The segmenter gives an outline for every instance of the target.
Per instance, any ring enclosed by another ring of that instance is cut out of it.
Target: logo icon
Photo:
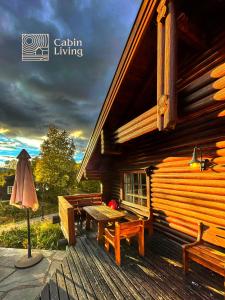
[[[49,34],[22,34],[22,61],[49,61]]]

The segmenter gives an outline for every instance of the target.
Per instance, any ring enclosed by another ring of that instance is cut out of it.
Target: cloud
[[[0,128],[0,134],[4,134],[9,132],[9,129],[5,128]]]
[[[38,149],[42,138],[46,133],[49,124],[53,124],[72,133],[79,153],[79,158],[84,151],[108,89],[141,1],[142,0],[75,0],[71,1],[51,0],[31,1],[1,0],[0,5],[1,14],[0,25],[0,65],[0,134],[4,134],[8,138],[25,145],[30,145]],[[54,56],[50,53],[50,62],[21,62],[21,33],[50,33],[50,48],[53,48],[53,38],[77,38],[83,41],[84,54],[83,58]]]
[[[76,130],[70,133],[70,135],[71,137],[76,139],[79,138],[81,140],[87,140],[88,138],[84,136],[84,134],[82,130]]]

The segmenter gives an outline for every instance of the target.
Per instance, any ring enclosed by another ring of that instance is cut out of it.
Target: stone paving
[[[32,250],[32,254],[36,251],[41,252],[44,257],[40,263],[30,268],[24,269],[15,269],[14,263],[22,256],[27,254],[27,249],[0,248],[0,300],[15,300],[15,297],[20,300],[32,300],[36,298],[40,293],[45,284],[53,274],[56,269],[62,262],[66,255],[66,251],[61,251],[55,250],[51,251],[45,250]]]

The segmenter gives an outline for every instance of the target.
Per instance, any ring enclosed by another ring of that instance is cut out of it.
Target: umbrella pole
[[[27,219],[27,233],[28,243],[27,247],[28,251],[28,255],[26,257],[26,255],[22,257],[17,261],[15,263],[15,267],[22,269],[28,268],[33,266],[40,262],[42,260],[43,256],[41,253],[34,253],[32,257],[31,252],[31,241],[30,222],[30,213],[29,208],[26,209]]]
[[[30,217],[29,208],[27,208],[27,232],[28,244],[27,248],[28,246],[28,257],[29,259],[32,255],[31,254],[31,243],[30,228]]]

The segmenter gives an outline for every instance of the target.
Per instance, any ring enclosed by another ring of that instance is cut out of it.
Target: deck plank
[[[56,274],[57,273],[54,273],[50,280],[49,284],[50,290],[50,296],[51,300],[61,300],[59,299],[58,288]]]
[[[68,261],[66,258],[63,262],[62,266],[64,275],[65,283],[67,290],[68,296],[70,300],[74,300],[78,299],[78,294],[77,296],[76,288],[75,288],[72,276],[68,262]]]
[[[149,257],[153,252],[154,248],[157,248],[156,252],[157,252],[159,258],[162,262],[162,256],[167,260],[176,262],[176,264],[180,264],[180,270],[178,271],[174,269],[173,272],[174,277],[178,272],[178,277],[180,277],[179,281],[184,284],[190,295],[190,291],[195,294],[196,299],[204,299],[202,298],[211,299],[216,299],[220,300],[224,299],[223,294],[221,287],[223,286],[223,278],[217,274],[195,263],[191,263],[191,267],[191,268],[186,277],[184,276],[183,271],[181,251],[177,245],[177,247],[170,241],[165,239],[163,244],[162,240],[155,239],[152,245],[153,246],[151,250],[149,248],[147,255],[145,259],[149,259]],[[179,285],[180,289],[181,289],[182,285]],[[157,262],[155,265],[158,266]]]
[[[69,247],[67,253],[67,258],[63,263],[61,269],[57,270],[56,272],[40,295],[41,300],[73,300],[77,299],[82,300],[86,299],[109,300],[114,299],[139,300],[143,299],[156,300],[210,300],[214,299],[223,300],[223,278],[220,276],[196,264],[191,265],[191,270],[185,278],[183,273],[182,262],[182,252],[180,247],[167,239],[154,234],[153,239],[146,240],[145,250],[145,257],[141,258],[138,253],[136,244],[129,246],[125,243],[121,244],[122,254],[122,266],[116,266],[114,258],[114,252],[112,247],[109,254],[105,251],[103,245],[99,245],[93,236],[82,236],[77,239],[76,247]],[[48,290],[50,293],[51,298],[48,298]]]
[[[75,264],[74,263],[72,255],[71,257],[69,250],[68,253],[67,260],[70,267],[70,269],[74,284],[74,287],[76,290],[78,297],[79,300],[86,300],[87,298],[84,286],[83,285],[77,269]]]
[[[59,296],[60,300],[69,300],[69,298],[67,292],[67,287],[65,283],[63,271],[62,266],[61,266],[56,270],[56,274],[58,287]]]
[[[101,258],[101,260],[105,262],[106,268],[108,267],[108,272],[110,272],[112,276],[113,279],[117,278],[117,284],[119,288],[123,287],[123,291],[127,290],[126,295],[127,291],[134,299],[143,299],[143,295],[145,298],[150,296],[149,295],[148,293],[143,293],[145,294],[139,292],[140,288],[140,285],[139,285],[135,287],[135,283],[133,279],[133,277],[129,277],[128,274],[125,273],[122,268],[115,265],[115,263],[109,255],[104,251],[103,252],[101,248],[96,248],[96,242],[94,242],[88,239],[83,239],[83,242],[86,243],[87,247],[91,247],[93,251],[96,251],[97,256]],[[118,280],[120,280],[120,283],[118,283]],[[154,298],[149,297],[152,299]]]
[[[89,279],[95,290],[96,295],[98,299],[108,300],[109,299],[113,299],[114,297],[111,291],[105,281],[103,276],[101,274],[97,268],[95,264],[81,242],[78,241],[77,245],[76,246],[80,254],[81,252],[82,254],[82,261],[85,266],[86,266],[87,274],[89,275]]]
[[[125,297],[123,295],[122,291],[118,289],[115,283],[116,278],[114,278],[114,280],[111,279],[109,275],[104,268],[101,261],[99,261],[97,257],[95,252],[91,251],[93,250],[89,248],[86,248],[86,249],[90,256],[93,260],[97,268],[101,273],[104,278],[105,281],[112,292],[112,293],[117,300],[121,299],[125,299]]]
[[[77,253],[77,252],[76,248],[71,247],[70,250],[70,256],[71,254],[73,258],[77,268],[78,272],[79,275],[86,293],[86,299],[92,300],[96,299],[95,293],[94,292],[88,279],[87,274],[87,270],[84,269],[82,263],[82,262],[79,257]]]
[[[42,300],[50,300],[50,291],[49,284],[46,284],[44,288],[41,293],[41,296],[40,296]]]

